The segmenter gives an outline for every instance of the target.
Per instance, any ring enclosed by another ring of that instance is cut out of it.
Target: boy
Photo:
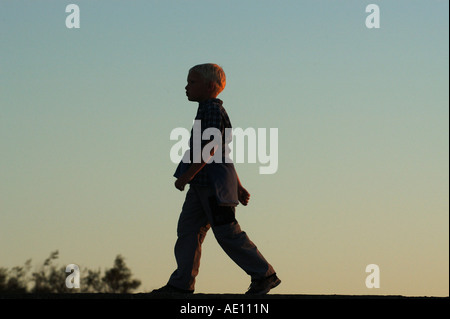
[[[233,165],[227,157],[229,149],[227,144],[231,141],[231,137],[224,134],[227,127],[227,132],[231,132],[231,124],[221,100],[217,99],[218,94],[224,89],[226,81],[223,69],[215,64],[201,64],[190,69],[187,80],[186,93],[188,100],[199,103],[193,131],[191,131],[190,148],[178,166],[174,175],[177,179],[174,186],[182,192],[187,184],[190,184],[178,223],[177,232],[178,238],[175,245],[175,253],[177,268],[172,274],[166,286],[153,291],[153,293],[193,293],[195,288],[195,278],[198,274],[201,254],[201,246],[207,232],[211,227],[219,244],[232,260],[242,268],[251,278],[251,284],[246,294],[266,294],[281,283],[272,267],[264,258],[253,243],[241,229],[235,218],[235,207],[239,202],[246,207],[248,203],[250,195],[240,182]],[[219,133],[221,141],[206,139],[203,132],[207,129],[216,129]],[[195,134],[195,128],[201,130],[201,134]],[[201,146],[201,152],[197,147],[197,153],[195,143]],[[221,154],[220,159],[215,153]]]

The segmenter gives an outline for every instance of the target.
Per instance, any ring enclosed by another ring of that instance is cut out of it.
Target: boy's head
[[[197,65],[191,68],[189,72],[187,80],[188,84],[185,88],[189,100],[192,101],[202,102],[210,98],[215,98],[222,92],[225,87],[226,83],[226,79],[225,74],[223,70],[219,65],[215,64],[207,63],[209,64],[203,64]]]

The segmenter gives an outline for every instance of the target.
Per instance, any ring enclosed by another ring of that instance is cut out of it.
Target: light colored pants
[[[177,264],[177,268],[172,274],[169,280],[168,284],[181,289],[194,291],[195,287],[195,279],[199,271],[201,252],[201,245],[210,226],[219,244],[229,257],[249,275],[254,280],[262,279],[275,273],[274,269],[264,258],[255,245],[241,229],[235,218],[235,207],[218,206],[211,188],[191,185],[186,195],[186,198],[179,218],[177,230],[178,238],[176,242],[174,251]]]

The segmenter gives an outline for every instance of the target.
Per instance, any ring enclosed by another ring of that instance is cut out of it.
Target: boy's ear
[[[214,92],[215,90],[215,86],[213,82],[211,80],[208,84],[208,89],[210,92]]]

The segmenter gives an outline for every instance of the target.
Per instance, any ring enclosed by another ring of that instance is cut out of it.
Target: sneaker
[[[273,274],[263,279],[257,280],[252,280],[251,284],[246,294],[261,295],[267,294],[270,290],[278,286],[281,282],[281,280],[275,275],[277,274]]]
[[[186,290],[178,288],[175,287],[168,284],[165,286],[164,286],[161,288],[153,290],[150,294],[189,294],[193,294],[194,291],[192,290]]]

